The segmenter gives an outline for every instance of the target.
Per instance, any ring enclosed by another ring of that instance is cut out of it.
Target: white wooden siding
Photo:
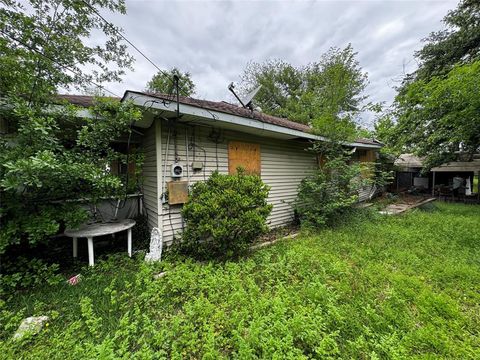
[[[158,226],[158,206],[157,201],[158,197],[157,184],[157,168],[156,145],[156,137],[155,124],[144,131],[144,139],[142,147],[145,157],[145,161],[143,167],[143,184],[144,204],[148,217],[148,225],[150,228]]]
[[[261,160],[261,176],[263,181],[271,187],[268,201],[274,206],[268,221],[271,228],[286,225],[293,220],[293,213],[292,202],[296,199],[297,188],[301,180],[315,169],[317,165],[315,155],[306,151],[308,143],[301,141],[271,139],[233,131],[222,131],[220,141],[217,145],[209,138],[212,128],[197,126],[195,130],[195,152],[190,148],[189,153],[189,164],[195,161],[203,163],[206,159],[204,170],[193,173],[190,166],[190,180],[191,184],[209,177],[213,171],[218,169],[220,173],[228,174],[228,141],[236,140],[260,144]],[[182,205],[172,205],[164,204],[162,214],[164,242],[171,243],[175,234],[181,233],[184,225],[180,213]],[[161,134],[162,154],[162,160],[164,160],[167,143],[169,140],[169,147],[167,159],[167,174],[166,181],[171,181],[170,172],[175,157],[173,128],[170,132],[170,138],[167,124],[163,122]],[[192,138],[193,128],[179,125],[176,128],[177,155],[181,164],[187,165],[186,154],[186,131],[188,131],[188,137]],[[183,181],[188,179],[185,167]]]

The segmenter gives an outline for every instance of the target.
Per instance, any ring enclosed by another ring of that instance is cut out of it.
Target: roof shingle
[[[254,111],[223,101],[218,102],[198,99],[189,97],[179,96],[179,103],[194,106],[213,111],[223,112],[222,113],[254,119],[262,122],[279,126],[311,134],[312,130],[310,126],[292,121],[285,118],[276,117],[258,111]],[[94,96],[80,95],[58,95],[59,99],[65,100],[75,105],[83,107],[93,106]],[[162,100],[174,102],[176,98],[165,94],[133,91],[128,92],[154,97]],[[383,144],[374,139],[361,138],[356,140],[357,143],[380,146]],[[120,100],[120,98],[112,97],[108,98],[115,100]]]
[[[260,112],[251,110],[223,101],[218,102],[203,100],[180,96],[178,101],[182,104],[195,106],[214,111],[222,112],[227,114],[236,115],[253,119],[267,123],[276,125],[304,132],[311,132],[311,128],[307,125],[299,123],[283,118],[273,116]],[[163,94],[144,92],[129,91],[136,93],[145,95],[169,101],[175,101],[174,97]]]

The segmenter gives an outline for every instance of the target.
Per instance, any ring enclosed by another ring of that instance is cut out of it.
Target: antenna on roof
[[[248,108],[253,111],[252,101],[255,96],[261,88],[262,85],[260,85],[254,89],[250,92],[242,99],[236,94],[234,90],[234,86],[233,82],[228,86],[228,90],[232,92],[236,98],[244,108]]]

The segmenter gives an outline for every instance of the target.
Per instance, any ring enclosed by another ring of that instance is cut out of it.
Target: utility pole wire
[[[85,0],[81,0],[84,4],[88,6],[94,13],[108,25],[123,39],[130,45],[161,73],[170,79],[170,80],[174,86],[176,85],[174,80],[170,76],[170,75],[163,70],[158,66],[147,56],[124,35],[119,31],[117,27],[103,17],[98,11],[98,10]],[[185,90],[182,85],[180,88],[182,91],[186,91]]]

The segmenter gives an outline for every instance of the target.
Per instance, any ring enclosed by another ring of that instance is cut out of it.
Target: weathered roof
[[[422,168],[423,166],[423,159],[413,154],[402,154],[395,160],[394,165],[396,166],[404,168]]]
[[[93,106],[94,102],[95,96],[83,95],[73,95],[64,94],[60,95],[56,95],[59,100],[64,100],[74,105],[82,107],[88,107]],[[122,99],[118,97],[104,97],[102,98],[106,98],[119,101]]]
[[[461,172],[480,171],[480,159],[475,159],[472,161],[456,161],[445,163],[439,166],[431,168],[431,171],[436,172]]]
[[[258,111],[254,111],[223,101],[218,102],[214,101],[202,100],[189,97],[179,96],[179,103],[198,107],[204,109],[254,119],[266,123],[283,127],[289,129],[300,131],[306,133],[312,133],[312,129],[310,126],[279,117],[269,115]],[[88,107],[93,105],[95,96],[81,95],[68,95],[58,95],[59,99],[67,101],[72,104],[83,107]],[[156,93],[132,91],[127,92],[153,97],[162,100],[173,102],[177,99],[170,95]],[[361,144],[378,146],[379,147],[384,144],[374,139],[359,138],[354,142]],[[117,97],[109,97],[109,99],[118,100],[122,100]]]
[[[254,110],[254,111],[223,101],[216,102],[214,101],[203,100],[187,97],[179,96],[179,102],[183,104],[195,106],[206,109],[221,112],[228,114],[236,115],[261,121],[267,123],[284,127],[304,132],[310,132],[311,128],[307,125],[296,122],[283,118],[273,116],[260,112]],[[176,101],[176,97],[163,94],[147,92],[143,92],[129,91],[131,92],[145,95],[168,101]]]
[[[359,138],[355,140],[357,142],[363,144],[375,145],[379,145],[383,146],[384,144],[376,139]]]

